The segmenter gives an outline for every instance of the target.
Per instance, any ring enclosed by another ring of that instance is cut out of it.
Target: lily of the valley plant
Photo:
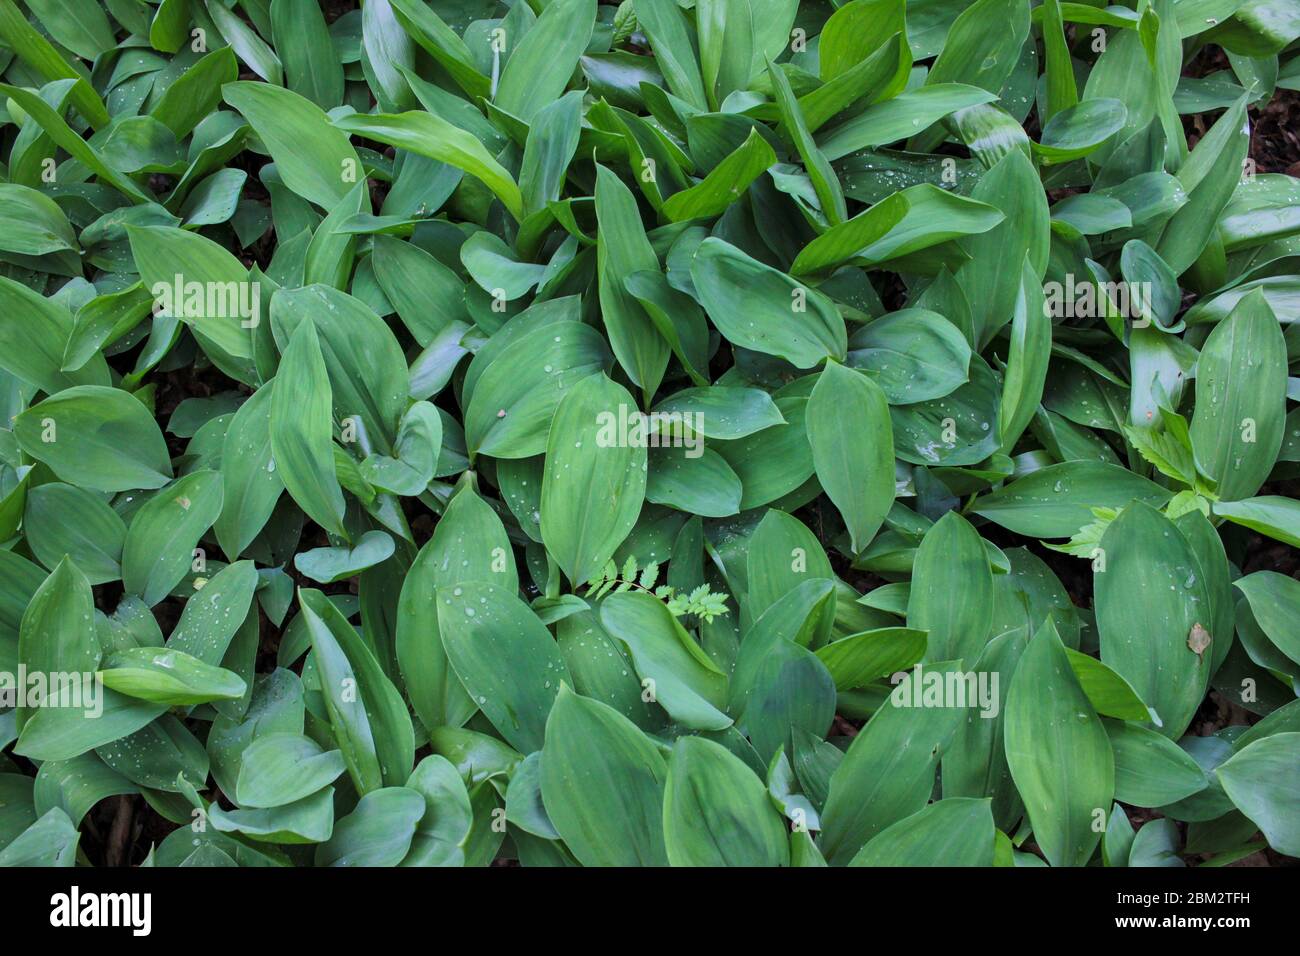
[[[1294,171],[1300,23],[1296,0],[1126,0],[1112,6],[1041,0],[140,0],[0,0],[0,865],[451,866],[793,865],[1178,866],[1300,856],[1300,503],[1300,380],[1300,189]]]

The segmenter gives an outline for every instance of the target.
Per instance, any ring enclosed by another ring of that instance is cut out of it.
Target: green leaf
[[[821,273],[850,260],[864,266],[875,266],[962,237],[985,232],[999,224],[1004,217],[1000,211],[986,203],[950,193],[929,183],[922,183],[894,193],[848,221],[835,224],[801,249],[790,269],[795,274]]]
[[[337,821],[332,834],[327,841],[319,844],[315,853],[316,866],[393,867],[402,862],[411,848],[418,826],[426,811],[426,801],[422,792],[402,786],[391,786],[365,793],[352,812]]]
[[[1254,572],[1236,580],[1233,585],[1245,596],[1255,621],[1277,648],[1294,661],[1300,662],[1300,636],[1294,626],[1296,614],[1300,613],[1300,582],[1279,572],[1263,570]]]
[[[626,646],[645,691],[678,722],[691,729],[717,731],[731,726],[733,720],[724,713],[727,695],[727,680],[725,675],[686,631],[662,601],[643,590],[610,594],[601,605],[600,622],[607,632]]]
[[[268,150],[285,185],[299,196],[326,209],[332,209],[363,176],[360,160],[345,134],[330,124],[329,118],[316,104],[292,91],[264,83],[241,81],[224,85],[222,93],[226,102],[243,115]]]
[[[364,533],[352,547],[333,547],[319,548],[299,553],[295,558],[295,566],[302,575],[320,583],[333,583],[353,576],[388,559],[394,553],[395,545],[391,536],[382,531],[375,530]]]
[[[883,391],[892,404],[905,404],[939,398],[949,394],[967,381],[971,357],[971,349],[966,339],[954,324],[935,312],[920,308],[899,310],[877,319],[862,327],[850,338],[847,364],[866,373]]]
[[[669,356],[668,346],[643,308],[623,285],[627,277],[635,273],[658,270],[658,259],[645,234],[634,196],[618,177],[606,167],[598,165],[596,170],[595,209],[599,228],[597,243],[597,269],[600,303],[613,353],[628,376],[648,396],[657,389]]]
[[[1197,366],[1195,411],[1189,431],[1196,458],[1210,477],[1217,479],[1217,496],[1226,501],[1248,498],[1257,492],[1271,470],[1281,447],[1286,409],[1286,347],[1280,327],[1261,290],[1245,296],[1228,317],[1216,325],[1203,346]]]
[[[1212,505],[1213,513],[1228,520],[1294,546],[1300,547],[1300,502],[1280,496],[1260,496],[1240,501],[1216,502]]]
[[[1253,742],[1234,755],[1215,770],[1215,775],[1232,802],[1263,831],[1270,845],[1280,853],[1290,856],[1300,854],[1300,834],[1294,814],[1290,812],[1300,788],[1300,763],[1297,759],[1300,737],[1299,733],[1279,733]]]
[[[828,356],[842,361],[848,348],[843,318],[825,295],[752,258],[725,241],[712,236],[701,243],[689,268],[698,298],[720,332],[735,345],[783,358],[799,368],[812,368]]]
[[[962,83],[946,82],[929,84],[868,107],[856,116],[822,134],[818,139],[818,146],[827,159],[834,161],[843,158],[856,151],[880,146],[903,139],[957,111],[995,100],[997,96],[975,86]]]
[[[221,476],[216,471],[205,470],[191,473],[158,490],[133,516],[124,541],[122,561],[122,579],[126,592],[139,595],[149,607],[159,603],[190,571],[200,539],[220,514],[222,503]]]
[[[489,96],[492,83],[478,69],[468,47],[458,34],[432,9],[420,0],[388,0],[394,17],[417,44],[430,54],[471,97]]]
[[[590,40],[596,17],[596,3],[592,0],[555,0],[545,6],[535,23],[512,48],[511,54],[501,75],[494,100],[497,107],[527,123],[531,122],[538,110],[561,96]]]
[[[164,312],[188,324],[214,363],[234,378],[251,383],[256,381],[252,366],[252,337],[249,330],[261,322],[260,295],[254,299],[256,286],[251,285],[247,269],[220,245],[196,233],[165,226],[127,226],[127,234],[142,283]]]
[[[605,704],[574,694],[567,686],[561,689],[548,719],[542,758],[542,797],[548,817],[574,856],[585,866],[668,865],[664,831],[663,810],[668,769],[657,748],[632,722]]]
[[[409,697],[421,722],[429,729],[444,725],[458,726],[470,717],[476,708],[449,665],[438,628],[437,589],[453,589],[454,585],[472,581],[489,581],[514,594],[518,589],[518,576],[511,546],[500,517],[468,486],[456,494],[449,503],[429,542],[422,548],[405,577],[396,608],[395,651]]]
[[[230,671],[210,665],[181,651],[171,648],[138,647],[117,650],[106,656],[101,673],[105,686],[138,699],[174,706],[184,706],[220,700],[236,700],[242,698],[247,688],[244,680]]]
[[[39,701],[17,699],[16,727],[21,732],[33,716],[31,704],[56,708],[75,707],[81,695],[77,692],[87,690],[83,676],[97,667],[102,655],[93,620],[93,600],[89,582],[75,564],[65,556],[32,595],[23,613],[18,636],[18,660],[30,673],[46,675],[46,680],[53,681],[60,675],[70,675],[72,683],[66,701],[64,689],[51,685],[29,692],[42,695]]]
[[[1205,774],[1197,763],[1182,749],[1163,735],[1134,724],[1107,721],[1105,725],[1114,755],[1115,771],[1115,799],[1130,805],[1142,807],[1157,807],[1176,802],[1201,791],[1207,786]]]
[[[483,454],[498,458],[524,458],[544,452],[551,423],[562,398],[585,378],[609,369],[610,351],[598,332],[580,321],[557,321],[535,327],[511,341],[490,358],[490,362],[475,381],[465,414],[466,445],[473,454]]]
[[[1124,128],[1127,118],[1127,110],[1120,100],[1102,98],[1092,98],[1063,109],[1052,116],[1043,128],[1039,142],[1033,145],[1034,150],[1046,164],[1064,163],[1089,155]]]
[[[137,732],[167,710],[166,705],[138,700],[104,687],[100,692],[98,702],[87,695],[84,699],[89,706],[82,708],[71,707],[43,708],[37,710],[25,724],[13,752],[41,761],[68,760]]]
[[[1102,834],[1094,823],[1105,818],[1113,800],[1116,782],[1115,761],[1106,732],[1074,674],[1054,626],[1049,621],[1037,632],[1022,656],[1009,690],[1004,728],[1007,763],[1027,812],[1036,843],[1053,866],[1084,866],[1092,856]]]
[[[290,733],[269,733],[254,740],[242,754],[235,797],[242,807],[267,808],[282,806],[305,798],[329,785],[347,770],[341,754],[338,750],[324,751],[317,742],[300,734]]]
[[[663,806],[664,839],[670,864],[676,866],[783,866],[789,863],[790,852],[786,827],[769,800],[765,786],[743,762],[724,747],[705,738],[685,736],[676,741],[668,766]]]
[[[299,601],[310,638],[331,728],[357,791],[363,795],[393,785],[392,780],[407,780],[414,762],[414,732],[405,704],[396,689],[383,672],[371,650],[335,606],[320,591],[300,590]]]
[[[126,526],[117,513],[94,494],[72,485],[52,481],[28,491],[23,519],[28,543],[36,557],[48,567],[54,567],[66,554],[93,585],[119,580],[121,573],[120,565]]]
[[[976,500],[975,512],[1016,533],[1036,537],[1069,537],[1094,520],[1093,508],[1123,508],[1131,501],[1140,501],[1152,505],[1163,505],[1173,495],[1168,490],[1119,466],[1097,461],[1073,461],[1053,465],[1033,471]]]
[[[886,627],[841,637],[817,649],[815,653],[833,677],[837,690],[848,690],[865,686],[882,677],[909,669],[920,661],[926,652],[927,632],[905,627]]]
[[[270,445],[277,472],[291,496],[310,517],[327,530],[346,537],[342,522],[345,505],[336,477],[331,432],[332,391],[314,322],[301,322],[293,334],[284,352],[272,392],[269,423]]]
[[[270,518],[285,486],[276,466],[271,443],[272,378],[239,407],[226,430],[221,467],[223,491],[222,512],[214,524],[215,535],[227,557],[235,560],[246,550]]]
[[[351,114],[334,119],[334,129],[400,148],[436,160],[465,171],[478,179],[494,193],[517,221],[523,219],[523,201],[518,186],[508,171],[500,165],[474,136],[442,118],[426,112],[411,111],[399,114]]]
[[[907,609],[908,627],[929,632],[927,655],[932,660],[959,659],[973,663],[979,656],[990,635],[994,599],[993,578],[983,541],[972,525],[956,511],[947,513],[927,531],[916,554]]]
[[[274,0],[270,5],[270,15],[277,53],[283,65],[288,87],[291,91],[307,98],[323,109],[329,109],[342,102],[344,93],[344,70],[338,58],[320,6],[310,0]]]
[[[1160,732],[1175,740],[1182,734],[1202,700],[1209,677],[1211,655],[1195,645],[1193,630],[1198,626],[1211,641],[1229,639],[1226,635],[1210,635],[1207,628],[1213,623],[1206,586],[1194,553],[1175,525],[1151,506],[1135,501],[1112,522],[1101,540],[1105,571],[1096,570],[1094,581],[1096,616],[1103,662],[1125,678],[1161,719]]]
[[[873,837],[854,857],[849,866],[992,866],[995,829],[988,799],[949,798],[938,801],[892,825]]]
[[[555,641],[535,614],[511,592],[491,584],[467,581],[459,585],[437,589],[439,632],[448,658],[466,691],[506,741],[525,754],[542,748],[548,716],[562,681],[572,681]]]
[[[619,421],[640,422],[633,397],[623,388],[602,375],[592,375],[579,382],[560,401],[550,426],[541,494],[541,535],[547,549],[571,582],[585,582],[609,560],[632,529],[641,510],[646,478],[646,445],[632,442],[625,433],[620,444]]]
[[[1042,294],[1042,287],[1026,255],[1022,270],[1020,290],[1016,297],[1010,330],[1010,341],[999,415],[999,434],[1002,452],[1009,453],[1033,418],[1039,406],[1048,372],[1052,341],[1052,324]]]
[[[1067,647],[1066,653],[1075,676],[1086,695],[1099,715],[1130,721],[1144,722],[1153,719],[1152,713],[1128,681],[1100,660]]]
[[[852,552],[858,553],[873,539],[894,501],[893,437],[886,396],[879,386],[867,376],[829,360],[808,400],[806,427],[818,479],[848,527]]]
[[[461,866],[465,861],[463,847],[469,835],[472,822],[472,811],[469,794],[455,767],[445,758],[435,754],[421,759],[405,786],[420,793],[425,798],[425,812],[418,825],[408,853],[400,865],[405,866]]]
[[[820,847],[830,865],[847,865],[870,840],[891,825],[923,809],[932,793],[940,752],[951,738],[962,713],[958,708],[922,707],[912,712],[909,696],[903,695],[904,705],[895,705],[888,699],[853,739],[841,763],[831,776],[829,794],[822,816],[823,829]],[[958,661],[927,665],[926,671],[941,678],[960,667]]]
[[[745,141],[711,170],[704,179],[689,188],[676,192],[665,201],[662,208],[663,215],[673,222],[716,216],[725,211],[762,173],[776,162],[776,156],[771,147],[754,129]]]

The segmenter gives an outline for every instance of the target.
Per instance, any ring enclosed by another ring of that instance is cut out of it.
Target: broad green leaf
[[[1115,794],[1115,760],[1106,732],[1074,674],[1054,626],[1049,622],[1039,630],[1021,657],[1008,694],[1004,731],[1007,762],[1032,826],[1036,843],[1053,866],[1083,866],[1089,861],[1102,835],[1093,822],[1105,818]]]
[[[1157,807],[1172,803],[1204,790],[1207,785],[1205,775],[1198,764],[1182,749],[1163,735],[1134,724],[1106,721],[1105,725],[1114,755],[1115,769],[1115,799],[1133,806]]]
[[[905,404],[943,397],[967,381],[972,352],[967,340],[953,323],[936,313],[920,308],[899,310],[875,320],[860,329],[850,338],[847,364],[866,373],[882,390],[892,404]]]
[[[138,647],[117,650],[107,655],[100,673],[106,687],[139,699],[174,706],[184,706],[220,700],[240,699],[246,691],[246,684],[239,676],[225,669],[213,666],[174,648]]]
[[[1041,291],[1042,287],[1026,255],[1023,265],[1020,288],[1016,297],[1010,329],[1010,343],[999,411],[999,433],[1002,452],[1009,453],[1033,418],[1040,402],[1049,368],[1052,339],[1052,325]]]
[[[870,106],[854,117],[820,135],[817,142],[823,154],[831,161],[843,158],[856,151],[881,146],[903,139],[922,130],[946,116],[960,110],[995,100],[996,95],[966,83],[946,82],[930,84],[901,94],[883,102]]]
[[[321,583],[331,583],[351,577],[392,557],[395,546],[392,538],[386,532],[375,530],[363,534],[352,547],[331,547],[314,549],[299,553],[295,558],[295,567],[304,576]]]
[[[1255,621],[1277,648],[1292,660],[1300,663],[1300,637],[1295,628],[1296,615],[1300,612],[1300,581],[1275,571],[1261,570],[1237,579],[1233,584],[1246,598]]]
[[[1036,470],[976,500],[975,512],[1016,533],[1036,537],[1069,537],[1094,520],[1093,508],[1123,508],[1131,501],[1140,501],[1154,505],[1163,505],[1173,495],[1168,490],[1119,466],[1097,461],[1076,461],[1052,465]]]
[[[268,150],[285,185],[297,195],[325,209],[332,209],[363,176],[360,160],[344,132],[331,125],[328,117],[316,104],[292,91],[266,83],[242,81],[223,86],[224,100],[244,116]]]
[[[384,674],[371,650],[333,604],[320,591],[300,590],[299,601],[311,641],[331,727],[354,786],[363,795],[394,784],[390,781],[407,779],[414,763],[414,734],[408,711],[398,691]]]
[[[1102,661],[1124,677],[1161,719],[1160,732],[1175,740],[1183,733],[1204,696],[1211,660],[1206,643],[1197,644],[1197,635],[1212,642],[1229,639],[1227,635],[1210,635],[1207,627],[1213,623],[1205,581],[1198,576],[1199,567],[1194,553],[1174,524],[1150,506],[1137,501],[1126,508],[1108,527],[1099,544],[1105,560],[1094,573],[1094,598]]]
[[[765,170],[776,162],[776,157],[770,146],[754,129],[742,144],[712,169],[704,179],[687,189],[675,193],[664,202],[662,213],[671,221],[676,222],[719,215],[727,209]]]
[[[518,576],[511,546],[500,517],[469,487],[457,493],[449,503],[429,542],[422,548],[403,581],[396,609],[395,654],[416,714],[429,730],[442,725],[459,726],[477,709],[448,663],[440,636],[436,591],[469,581],[490,582],[513,594],[518,588]]]
[[[956,511],[947,513],[926,532],[915,559],[907,611],[907,626],[928,632],[927,657],[933,660],[959,659],[972,663],[978,658],[989,637],[994,601],[993,578],[984,544],[975,528]]]
[[[691,729],[713,731],[725,729],[733,722],[724,712],[727,694],[727,678],[658,598],[643,590],[609,595],[601,605],[600,620],[604,630],[626,646],[643,685],[674,720]]]
[[[132,253],[143,284],[162,311],[188,324],[215,364],[235,378],[250,383],[256,381],[252,366],[252,330],[263,318],[258,287],[250,282],[248,271],[233,255],[211,240],[190,231],[162,226],[127,227]]]
[[[933,867],[992,866],[995,829],[988,799],[949,798],[938,801],[892,825],[873,837],[851,860],[850,866],[928,866]]]
[[[9,321],[0,326],[0,367],[9,374],[49,394],[77,386],[107,386],[109,382],[108,368],[102,357],[96,354],[70,371],[63,370],[63,354],[74,328],[71,315],[66,308],[42,297],[24,285],[5,277],[0,277],[0,305],[7,315],[28,314],[31,321]]]
[[[830,865],[847,865],[872,838],[891,825],[925,808],[932,791],[941,750],[945,749],[963,715],[960,708],[939,706],[912,707],[911,676],[887,699],[853,739],[841,763],[831,776],[829,796],[823,811],[820,847]],[[959,661],[926,665],[925,671],[942,682],[947,674],[960,670]]]
[[[400,865],[405,866],[462,866],[465,860],[463,847],[469,835],[472,822],[472,811],[469,794],[455,767],[443,757],[433,753],[419,762],[405,786],[420,793],[425,798],[425,812],[419,822],[408,853]]]
[[[864,549],[879,529],[894,500],[893,435],[885,393],[870,377],[829,360],[809,398],[805,424],[819,482],[839,511],[849,531],[851,550],[856,553]]]
[[[592,0],[555,0],[543,9],[536,22],[513,47],[498,84],[493,102],[499,108],[528,124],[536,113],[563,93],[591,37],[596,17],[596,3]]]
[[[470,452],[500,458],[524,458],[544,452],[548,433],[560,400],[583,379],[608,369],[611,353],[599,334],[582,322],[560,321],[537,327],[510,342],[503,350],[496,354],[475,382],[465,415],[466,442]]]
[[[839,638],[817,649],[815,653],[831,674],[838,690],[848,690],[865,686],[882,677],[909,669],[920,661],[925,654],[927,643],[926,632],[904,627],[885,627]]]
[[[657,389],[669,357],[669,348],[646,312],[624,285],[627,276],[646,270],[658,271],[658,260],[644,230],[633,194],[611,170],[598,164],[596,172],[595,209],[599,228],[597,240],[597,271],[601,310],[613,353],[632,382],[640,387],[647,398]]]
[[[1227,318],[1215,326],[1202,348],[1197,365],[1196,406],[1189,432],[1198,463],[1217,481],[1217,495],[1229,502],[1249,497],[1257,492],[1272,468],[1282,443],[1285,415],[1286,348],[1281,330],[1261,291],[1255,291],[1242,300]]]
[[[1004,217],[1000,211],[986,203],[950,193],[929,183],[922,183],[894,193],[848,221],[835,224],[801,249],[790,269],[795,275],[825,272],[847,261],[867,266],[875,266],[962,237],[985,232],[999,224]]]
[[[828,356],[842,360],[848,348],[843,318],[828,298],[815,289],[803,285],[779,271],[756,260],[725,241],[711,236],[700,244],[690,268],[698,298],[721,333],[735,345],[783,358],[799,368],[812,368]]]
[[[509,744],[521,752],[529,753],[542,748],[547,720],[561,683],[572,680],[558,648],[542,622],[514,593],[488,583],[467,580],[462,584],[440,587],[436,593],[439,632],[446,655],[466,691]]]
[[[1297,759],[1297,750],[1300,746],[1300,733],[1279,733],[1251,743],[1218,767],[1214,773],[1233,804],[1263,830],[1271,846],[1280,853],[1290,856],[1300,853],[1300,834],[1294,814],[1290,812],[1300,788],[1300,763]]]
[[[592,375],[575,385],[559,403],[549,430],[541,495],[541,534],[548,550],[571,583],[584,583],[603,567],[630,532],[640,514],[646,479],[646,448],[642,440],[632,441],[630,429],[620,436],[619,422],[630,421],[639,427],[641,419],[630,393],[603,375]]]
[[[94,625],[92,592],[85,576],[66,555],[32,595],[22,616],[17,645],[19,663],[30,673],[45,675],[48,686],[22,689],[41,699],[25,702],[17,699],[16,727],[21,732],[33,714],[32,703],[39,707],[72,708],[81,703],[83,693],[89,689],[84,676],[96,669],[101,657],[101,649]],[[11,693],[14,687],[12,674],[9,678]],[[64,681],[56,687],[52,682],[57,680]]]
[[[410,111],[398,114],[352,114],[334,119],[334,129],[384,143],[442,162],[465,171],[478,179],[494,193],[517,221],[523,219],[523,202],[518,186],[508,171],[500,165],[474,136],[440,117],[427,112]]]
[[[76,486],[57,482],[51,482],[31,489],[27,495],[23,519],[28,543],[34,555],[48,567],[54,567],[66,554],[93,585],[119,580],[121,573],[120,565],[126,526],[120,517],[99,497]]]
[[[352,812],[338,820],[329,839],[316,847],[315,862],[317,866],[377,867],[396,867],[406,856],[412,845],[418,826],[426,811],[426,801],[422,792],[402,786],[391,786],[365,793]]]
[[[790,853],[786,827],[769,800],[765,786],[743,762],[724,747],[705,738],[685,736],[676,741],[669,762],[663,805],[664,835],[669,863],[676,866],[788,866]]]
[[[344,91],[344,70],[338,58],[320,7],[310,0],[272,0],[269,10],[277,54],[283,66],[288,88],[310,100],[323,109],[329,109],[342,102]]]
[[[297,326],[283,354],[271,397],[269,421],[270,447],[277,472],[294,501],[314,520],[328,531],[346,536],[341,522],[345,505],[336,476],[331,431],[332,391],[315,324],[306,320]]]
[[[227,428],[222,457],[223,506],[221,514],[213,526],[216,537],[227,557],[233,560],[240,556],[264,527],[271,516],[285,486],[278,472],[272,450],[270,428],[273,387],[273,379],[268,381],[240,406]]]
[[[90,686],[83,687],[85,707],[39,708],[25,724],[14,748],[15,753],[40,761],[68,760],[137,732],[167,710],[166,705],[137,700],[107,688],[97,689],[93,698]]]
[[[187,600],[183,611],[167,642],[168,648],[186,653],[213,667],[221,664],[233,638],[243,622],[252,603],[260,577],[252,561],[244,560],[228,565],[206,580],[199,591]]]
[[[657,747],[629,720],[605,704],[575,694],[566,687],[561,689],[548,719],[542,758],[542,795],[547,815],[571,852],[585,866],[669,865],[664,836],[663,809],[668,768]]]
[[[242,807],[266,808],[282,806],[302,799],[326,787],[346,771],[346,767],[339,750],[324,751],[317,742],[300,734],[288,733],[270,733],[255,739],[242,755],[235,796]]]
[[[220,514],[222,503],[221,475],[217,472],[206,470],[191,473],[156,491],[134,515],[127,529],[122,556],[122,581],[127,592],[139,596],[150,606],[158,604],[190,571],[200,539]]]
[[[129,489],[158,488],[172,480],[172,468],[161,432],[146,407],[128,393],[98,385],[79,385],[56,394],[19,415],[13,429],[19,444],[31,457],[43,462],[68,483],[104,492],[124,492]]]

